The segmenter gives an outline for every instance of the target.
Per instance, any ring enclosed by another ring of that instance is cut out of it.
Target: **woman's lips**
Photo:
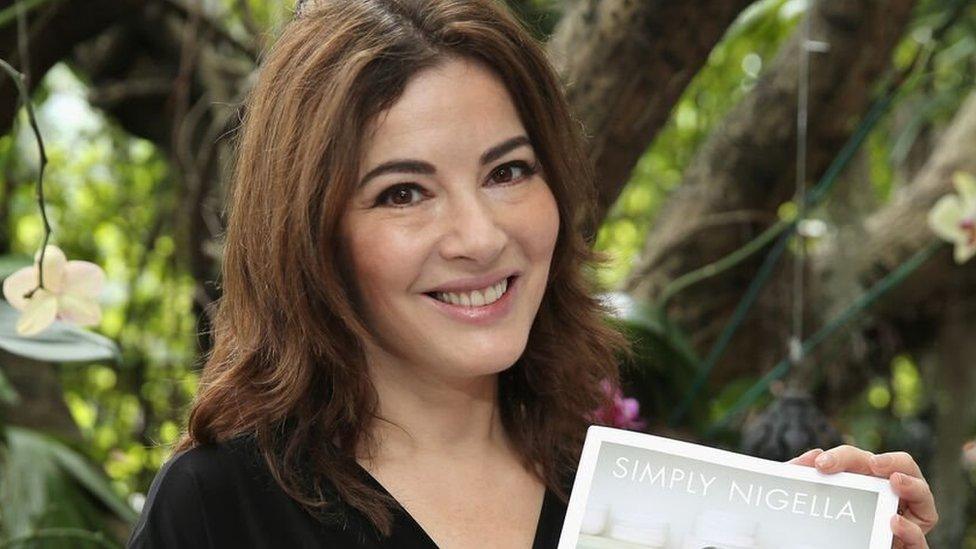
[[[515,295],[519,289],[521,276],[514,276],[509,278],[506,291],[499,299],[488,305],[466,307],[441,301],[428,294],[423,294],[435,307],[453,319],[475,325],[489,324],[506,316],[513,307]]]

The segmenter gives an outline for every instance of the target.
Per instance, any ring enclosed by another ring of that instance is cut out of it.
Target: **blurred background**
[[[509,4],[547,48],[587,134],[599,185],[598,225],[586,229],[609,262],[591,275],[638,352],[624,367],[623,394],[638,401],[645,431],[783,460],[811,447],[848,442],[873,451],[907,450],[920,462],[936,496],[942,520],[929,539],[933,548],[976,548],[976,260],[960,261],[953,251],[976,247],[976,203],[955,212],[956,242],[943,241],[927,221],[938,200],[976,183],[976,2],[961,0],[705,0],[690,2],[605,0],[508,0]],[[20,336],[15,328],[20,312],[0,302],[0,547],[119,547],[143,504],[151,480],[180,434],[208,341],[208,315],[218,297],[224,195],[241,108],[262,52],[292,15],[294,0],[0,0],[0,57],[20,72],[45,146],[44,195],[52,240],[69,258],[95,262],[106,272],[100,324],[86,329],[60,320],[36,336]],[[41,155],[22,97],[10,76],[3,75],[0,90],[0,278],[30,265],[46,233],[36,197]]]

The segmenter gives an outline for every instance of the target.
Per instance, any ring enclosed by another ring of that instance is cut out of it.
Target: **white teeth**
[[[495,286],[493,286],[484,291],[484,303],[491,303],[498,299],[500,295],[497,291]]]
[[[506,292],[508,284],[507,277],[497,284],[483,289],[464,293],[444,292],[435,292],[434,297],[439,300],[456,305],[466,307],[475,307],[488,305],[496,301]]]
[[[486,299],[481,291],[472,291],[471,294],[470,302],[472,306],[481,306],[485,305]],[[487,294],[490,288],[484,291]]]

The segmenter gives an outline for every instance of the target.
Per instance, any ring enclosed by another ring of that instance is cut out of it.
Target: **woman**
[[[601,380],[618,380],[617,361],[626,351],[626,340],[601,320],[604,313],[581,274],[596,258],[578,232],[593,200],[591,174],[578,129],[542,50],[500,4],[487,0],[308,0],[264,60],[248,102],[234,180],[223,265],[223,294],[214,322],[214,344],[179,452],[158,474],[130,543],[134,547],[555,547],[590,411],[607,403]],[[891,465],[874,464],[857,448],[837,448],[828,470],[859,470],[884,476],[896,470],[913,473],[903,492],[909,520],[894,522],[896,535],[909,547],[925,547],[923,534],[935,522],[931,496],[911,458],[899,454]],[[815,451],[798,460],[810,465]]]

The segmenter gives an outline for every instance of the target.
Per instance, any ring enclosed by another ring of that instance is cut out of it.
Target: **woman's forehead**
[[[408,83],[403,93],[391,107],[377,116],[370,128],[366,154],[366,163],[383,161],[389,153],[405,154],[427,152],[433,149],[479,149],[525,131],[507,88],[494,72],[478,63],[463,59],[453,59],[416,74]]]

